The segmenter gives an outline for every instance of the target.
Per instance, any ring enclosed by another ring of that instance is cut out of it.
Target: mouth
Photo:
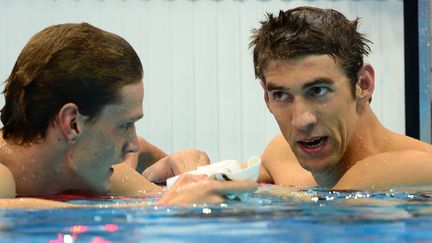
[[[307,139],[302,140],[298,140],[297,142],[299,146],[305,153],[310,154],[315,154],[321,152],[325,147],[327,143],[328,137],[326,136],[322,136],[324,137],[315,137]]]

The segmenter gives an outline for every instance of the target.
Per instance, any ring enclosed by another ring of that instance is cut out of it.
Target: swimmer
[[[281,132],[269,144],[262,156],[263,162],[259,178],[260,182],[300,186],[322,186],[334,189],[366,190],[424,186],[432,184],[432,146],[428,144],[401,134],[390,131],[378,120],[370,105],[375,84],[374,68],[369,63],[364,63],[363,59],[370,51],[366,37],[357,31],[359,19],[351,21],[335,10],[309,7],[300,7],[280,12],[278,15],[268,14],[266,19],[254,30],[250,46],[253,50],[253,56],[255,73],[263,88],[266,105],[277,121]]]
[[[84,193],[92,195],[139,195],[153,192],[159,188],[137,173],[134,168],[138,163],[133,160],[148,152],[147,160],[158,160],[166,155],[136,134],[135,122],[143,117],[143,71],[140,59],[128,42],[119,36],[105,31],[83,22],[82,24],[63,24],[51,26],[39,32],[31,38],[20,54],[6,83],[4,92],[5,104],[1,111],[1,120],[4,126],[1,130],[0,143],[0,198],[33,197],[63,193]],[[248,192],[256,189],[255,183],[246,181],[234,181],[226,182],[207,180],[206,176],[185,175],[167,192],[163,195],[158,203],[166,204],[222,201],[226,193]],[[23,201],[37,207],[53,207],[57,202],[26,198],[28,199],[9,199],[6,203],[13,206]],[[196,165],[185,165],[184,168],[195,169]],[[165,159],[161,164],[175,164]],[[193,153],[189,158],[200,155],[200,153]],[[181,169],[174,173],[182,173]]]

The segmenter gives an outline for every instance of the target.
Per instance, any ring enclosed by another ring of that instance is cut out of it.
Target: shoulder
[[[295,157],[288,143],[285,139],[282,134],[279,134],[272,139],[267,146],[264,152],[262,157],[269,160],[280,159],[286,159],[288,158],[295,159]]]
[[[16,194],[15,180],[11,172],[5,165],[1,164],[0,165],[0,198],[14,198]]]
[[[408,136],[401,134],[393,132],[391,132],[391,134],[387,139],[389,146],[387,146],[386,151],[389,152],[393,151],[397,152],[398,151],[415,150],[427,152],[432,154],[432,145],[428,143],[426,143],[420,140],[412,138]]]
[[[288,143],[281,133],[272,139],[265,150],[262,156],[262,161],[263,165],[260,174],[260,182],[274,183],[276,184],[290,186],[290,185],[303,186],[315,186],[316,183],[310,172],[302,168],[298,162]]]
[[[432,185],[432,153],[421,149],[410,149],[403,149],[376,154],[359,161],[348,170],[340,179],[334,189],[386,189],[398,187],[419,186]]]

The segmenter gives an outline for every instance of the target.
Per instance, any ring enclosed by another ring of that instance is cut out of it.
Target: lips
[[[326,136],[322,136],[324,137],[316,137],[300,140],[297,141],[297,142],[299,146],[305,153],[310,154],[315,154],[321,152],[325,147],[327,143],[328,137]]]

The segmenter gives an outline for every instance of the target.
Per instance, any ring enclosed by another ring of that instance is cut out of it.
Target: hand
[[[186,149],[184,150],[173,153],[158,161],[151,166],[146,169],[142,174],[144,177],[153,182],[164,181],[169,178],[183,173],[188,171],[195,170],[198,166],[210,164],[210,161],[206,153],[198,150],[190,149]]]
[[[156,204],[162,205],[196,203],[200,204],[203,203],[219,203],[224,201],[227,199],[222,195],[233,194],[237,194],[256,191],[257,187],[256,183],[252,181],[223,181],[211,180],[205,175],[198,175],[184,174],[177,180],[169,190],[165,192],[161,199]]]

